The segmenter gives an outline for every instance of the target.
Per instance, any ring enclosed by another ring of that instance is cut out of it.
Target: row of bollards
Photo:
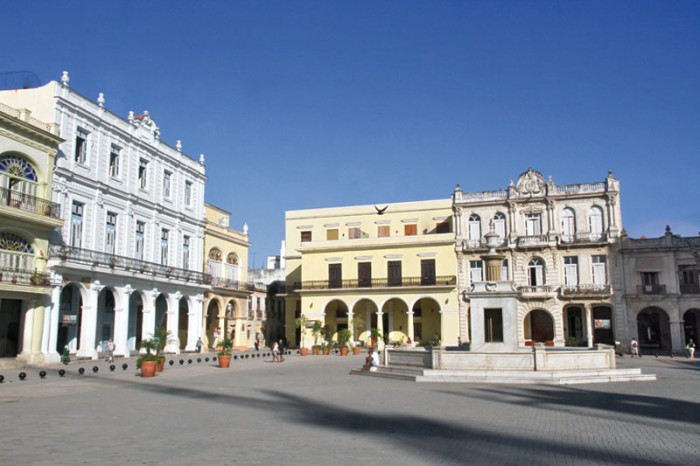
[[[264,357],[271,357],[273,353],[245,353],[247,354],[233,355],[233,359],[236,360],[252,359]],[[25,381],[28,379],[28,375],[24,370],[18,374],[19,381]],[[199,357],[195,359],[197,363],[206,362],[210,362],[210,357]],[[179,359],[179,364],[184,365],[186,361],[188,364],[193,364],[194,360],[190,358],[188,359]],[[41,370],[38,374],[41,380],[46,379],[48,374],[45,370]],[[68,372],[64,369],[60,369],[57,374],[61,377],[65,377]],[[80,376],[84,375],[86,371],[85,367],[80,367],[77,371]],[[99,371],[99,366],[92,366],[92,374],[97,374]],[[118,366],[112,364],[108,366],[110,372],[114,372]],[[123,363],[121,366],[122,370],[126,371],[129,367],[127,363]],[[5,383],[5,376],[0,373],[0,384]],[[169,365],[173,366],[177,362],[173,359],[169,359]],[[217,360],[217,356],[212,356],[211,361],[216,362]],[[285,355],[292,355],[291,351],[285,351]],[[296,354],[299,354],[298,349]]]

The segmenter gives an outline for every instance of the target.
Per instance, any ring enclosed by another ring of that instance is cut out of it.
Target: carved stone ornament
[[[523,195],[533,196],[534,195],[544,195],[546,190],[546,181],[541,173],[530,168],[527,171],[520,175],[516,187],[517,192]]]
[[[497,287],[497,283],[495,282],[486,282],[485,285],[485,289],[487,292],[491,292],[496,291]]]

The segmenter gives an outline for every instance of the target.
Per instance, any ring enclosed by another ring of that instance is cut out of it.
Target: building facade
[[[398,343],[440,340],[444,345],[456,344],[458,340],[459,318],[451,200],[393,203],[383,207],[359,206],[293,211],[286,212],[285,299],[285,336],[292,345],[311,346],[315,339],[310,330],[316,320],[329,328],[331,339],[337,339],[338,330],[349,329],[353,340],[368,343],[375,337]],[[296,328],[296,320],[303,315],[309,320],[306,328]]]
[[[43,339],[46,315],[51,306],[51,282],[48,272],[49,239],[53,230],[63,225],[60,206],[51,201],[53,169],[59,145],[63,141],[58,136],[58,127],[54,124],[41,121],[31,116],[31,111],[23,107],[14,108],[0,102],[0,358],[17,358],[28,363],[39,363],[44,361],[42,350],[46,343]]]
[[[206,293],[205,302],[203,341],[207,347],[214,348],[220,339],[231,338],[235,349],[246,349],[253,346],[258,324],[254,314],[251,319],[248,310],[253,290],[248,281],[247,272],[249,246],[247,228],[245,225],[242,233],[230,228],[230,213],[210,204],[205,204],[206,227],[204,244],[206,255],[204,266],[207,274],[211,276],[211,289]]]
[[[621,229],[619,183],[611,173],[601,182],[566,185],[558,185],[535,170],[529,169],[504,190],[465,193],[458,185],[453,195],[458,280],[461,297],[459,335],[462,342],[470,342],[472,351],[506,351],[540,342],[553,346],[591,346],[595,343],[613,344],[615,331],[623,325],[614,308],[612,296],[612,272],[614,268],[611,246],[618,240]]]
[[[52,200],[61,206],[62,228],[48,249],[48,264],[52,271],[52,293],[45,317],[42,352],[47,361],[57,361],[65,347],[80,358],[96,358],[108,340],[114,340],[116,356],[127,356],[138,350],[139,342],[164,326],[172,334],[165,351],[193,350],[201,333],[204,292],[209,288],[209,277],[201,271],[204,234],[204,195],[205,169],[203,155],[196,161],[183,153],[179,141],[174,148],[161,141],[159,128],[147,112],[124,119],[108,111],[103,93],[93,102],[70,89],[68,73],[64,72],[60,82],[53,81],[41,88],[0,91],[0,101],[12,106],[30,109],[36,118],[57,122],[60,136],[65,140],[59,148],[53,181]]]
[[[675,235],[668,226],[663,237],[655,238],[644,238],[634,239],[623,234],[618,245],[621,274],[616,290],[616,306],[623,309],[624,326],[619,329],[618,336],[624,347],[628,347],[630,339],[637,338],[641,352],[652,353],[683,353],[685,345],[691,338],[697,345],[700,327],[700,237],[683,237]]]

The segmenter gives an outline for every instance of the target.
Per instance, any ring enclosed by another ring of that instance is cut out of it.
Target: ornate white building
[[[463,342],[470,342],[472,350],[506,351],[540,342],[554,346],[591,346],[595,343],[613,344],[615,328],[623,323],[612,308],[611,245],[618,239],[621,228],[618,182],[610,172],[604,181],[571,185],[556,185],[552,179],[547,180],[537,171],[529,169],[504,190],[466,193],[458,186],[452,196],[456,229],[458,280],[461,295],[460,322],[460,337]]]
[[[47,360],[55,361],[66,346],[79,357],[96,358],[108,339],[113,339],[116,347],[115,354],[126,356],[137,350],[140,340],[148,337],[160,326],[165,326],[173,335],[165,351],[193,350],[202,332],[202,307],[204,291],[208,289],[209,275],[203,273],[204,203],[205,168],[203,155],[197,162],[181,151],[180,141],[173,148],[160,140],[160,130],[147,111],[124,119],[107,110],[103,93],[93,102],[70,89],[68,73],[64,72],[61,82],[53,81],[41,88],[0,91],[0,101],[12,106],[29,109],[39,119],[58,122],[60,136],[66,141],[60,145],[53,183],[53,201],[61,205],[64,224],[60,234],[53,238],[48,254],[53,286],[51,304],[47,309],[42,350]]]

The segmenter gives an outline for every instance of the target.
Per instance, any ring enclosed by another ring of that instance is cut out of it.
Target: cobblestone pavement
[[[110,372],[106,363],[90,361],[68,365],[63,378],[56,372],[64,366],[48,367],[45,380],[39,377],[37,368],[25,369],[26,381],[18,380],[19,369],[0,369],[5,381],[0,386],[0,464],[94,464],[243,465],[478,464],[523,465],[635,464],[700,465],[700,361],[666,357],[618,358],[618,367],[641,367],[644,373],[657,373],[658,381],[561,386],[527,386],[472,384],[425,384],[348,375],[350,370],[360,366],[364,356],[287,356],[285,363],[271,363],[269,357],[232,361],[231,369],[218,369],[213,362],[196,362],[197,355],[183,355],[153,380],[137,377],[133,359],[125,361],[132,367],[122,370],[118,359],[116,371]],[[84,376],[77,373],[78,366],[86,369]]]

